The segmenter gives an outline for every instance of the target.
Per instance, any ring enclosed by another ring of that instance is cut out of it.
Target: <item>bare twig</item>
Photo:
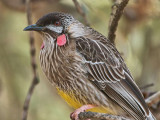
[[[89,22],[88,21],[85,13],[82,9],[80,5],[77,0],[71,0],[73,1],[76,8],[78,12],[83,18],[86,25],[89,26]]]
[[[160,100],[160,91],[158,91],[158,92],[154,94],[145,100],[148,106],[150,107],[154,104],[159,102]]]
[[[79,115],[79,119],[82,120],[90,119],[93,120],[129,120],[129,119],[119,116],[112,115],[103,113],[89,112],[81,112]]]
[[[108,38],[114,45],[114,43],[116,35],[115,33],[117,29],[118,23],[122,15],[123,11],[129,0],[119,0],[122,2],[118,3],[115,3],[112,7],[112,11],[109,23],[109,27]]]
[[[35,46],[34,41],[33,32],[30,32],[29,36],[30,38],[30,46],[31,62],[33,74],[33,80],[30,87],[28,92],[24,103],[23,110],[22,120],[27,120],[28,110],[30,101],[33,91],[35,87],[38,83],[39,82],[39,78],[38,78],[36,70],[37,68],[36,60],[35,55],[36,50],[35,52]],[[31,24],[32,24],[31,12],[30,1],[31,0],[26,0],[26,6],[27,18],[29,26]]]
[[[150,83],[150,84],[145,85],[139,88],[142,90],[144,90],[150,87],[154,86],[154,83]]]

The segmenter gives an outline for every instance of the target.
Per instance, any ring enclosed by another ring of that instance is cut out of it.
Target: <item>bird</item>
[[[35,31],[41,34],[43,41],[40,52],[40,61],[41,67],[45,75],[52,85],[56,87],[58,94],[72,107],[76,110],[71,114],[71,118],[75,120],[79,120],[78,115],[80,112],[87,111],[99,112],[106,113],[114,115],[121,115],[130,118],[134,120],[156,120],[146,104],[143,96],[140,90],[134,80],[123,59],[113,43],[106,37],[92,28],[83,24],[76,19],[71,15],[67,13],[57,12],[53,12],[47,14],[43,16],[34,24],[27,26],[23,31]]]

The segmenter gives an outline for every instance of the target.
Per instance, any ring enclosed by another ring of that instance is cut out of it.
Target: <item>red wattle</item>
[[[41,48],[42,50],[44,47],[44,43],[42,43]]]
[[[66,38],[65,34],[63,34],[57,37],[57,44],[58,46],[62,46],[66,44]]]

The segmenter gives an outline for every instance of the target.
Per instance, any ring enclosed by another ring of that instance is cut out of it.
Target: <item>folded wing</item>
[[[107,39],[103,36],[99,35],[99,37],[98,38],[96,34],[96,37],[92,36],[92,37],[87,36],[83,37],[78,37],[76,40],[76,46],[77,50],[82,57],[84,58],[84,62],[87,68],[88,73],[91,78],[91,82],[97,86],[104,94],[114,101],[124,110],[134,118],[138,120],[145,120],[145,117],[150,114],[149,113],[148,107],[147,107],[143,97],[139,89],[133,79],[131,75],[124,62],[119,53],[113,45],[107,41]]]

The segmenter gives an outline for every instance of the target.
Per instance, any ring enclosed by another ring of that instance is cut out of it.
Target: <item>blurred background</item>
[[[22,116],[22,110],[24,101],[31,82],[33,74],[31,69],[30,58],[30,52],[29,39],[28,32],[24,32],[23,28],[27,26],[27,23],[25,9],[25,0],[0,0],[0,120],[20,120]],[[126,62],[129,68],[139,87],[141,87],[154,82],[154,86],[144,90],[147,91],[156,91],[160,90],[160,7],[160,0],[132,0],[125,9],[124,14],[119,23],[118,29],[116,33],[116,46],[122,55]],[[54,87],[50,85],[48,81],[45,77],[40,67],[39,56],[40,48],[42,41],[38,33],[34,33],[36,40],[35,39],[36,47],[36,55],[38,67],[38,74],[40,78],[40,83],[36,87],[31,100],[29,111],[28,120],[69,120],[69,115],[73,110],[58,96]],[[90,25],[101,33],[107,36],[109,19],[111,10],[114,0],[79,0],[80,4],[85,12]],[[83,22],[83,18],[78,14],[72,1],[73,0],[32,0],[33,23],[35,23],[40,17],[46,13],[56,11],[61,11],[66,12],[71,14],[80,21]]]

